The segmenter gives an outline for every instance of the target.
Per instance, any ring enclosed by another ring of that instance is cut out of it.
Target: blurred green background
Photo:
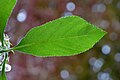
[[[103,29],[109,33],[103,38],[91,49],[83,54],[75,55],[77,56],[63,57],[53,57],[47,58],[37,57],[29,55],[24,54],[19,52],[15,52],[15,54],[10,53],[10,63],[12,67],[12,71],[8,73],[7,72],[8,80],[120,80],[120,41],[119,37],[120,31],[120,0],[18,0],[17,4],[10,18],[5,32],[9,35],[11,43],[14,45],[18,44],[19,42],[24,36],[27,32],[27,31],[36,26],[42,25],[43,24],[47,22],[58,18],[64,16],[77,15],[83,18],[89,22]]]

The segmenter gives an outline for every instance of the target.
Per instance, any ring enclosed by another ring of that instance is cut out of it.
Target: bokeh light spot
[[[98,59],[94,62],[93,69],[94,72],[98,72],[100,70],[104,63],[104,60],[101,58]]]
[[[100,23],[100,27],[104,29],[107,29],[109,26],[110,25],[108,21],[106,20],[102,20]]]
[[[64,16],[69,16],[74,15],[70,12],[66,12],[65,11]]]
[[[93,57],[89,59],[89,64],[93,66],[96,60],[96,59],[97,58]]]
[[[109,73],[101,72],[99,72],[97,76],[98,80],[112,80],[112,77],[111,79]]]
[[[106,8],[106,6],[102,3],[98,3],[100,4],[94,4],[92,7],[92,12],[102,12],[100,13],[105,12]]]
[[[120,53],[116,53],[118,54],[115,54],[114,58],[116,62],[120,62]]]
[[[20,11],[17,16],[17,20],[20,22],[24,22],[26,20],[27,16],[27,12],[23,9],[21,10]]]
[[[75,10],[75,4],[72,2],[68,2],[66,6],[66,7],[68,11],[72,11]]]
[[[118,34],[116,32],[112,32],[109,36],[110,38],[110,40],[114,41],[118,38]]]
[[[69,72],[67,70],[63,70],[60,72],[60,76],[64,79],[65,79],[69,77]]]
[[[102,48],[102,53],[106,55],[110,53],[111,51],[111,47],[108,45],[104,45]]]

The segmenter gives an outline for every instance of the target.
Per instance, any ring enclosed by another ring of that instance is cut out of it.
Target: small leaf
[[[0,40],[2,43],[3,46],[3,36],[4,30],[6,26],[7,21],[9,17],[16,2],[16,0],[0,0]]]
[[[76,16],[71,16],[67,17],[64,17],[47,23],[41,26],[37,27],[34,28],[30,30],[27,34],[17,46],[12,49],[20,51],[22,52],[26,52],[25,53],[37,56],[47,57],[54,56],[69,56],[78,54],[83,52],[93,47],[93,45],[99,41],[106,33],[106,32],[89,23],[81,18]]]

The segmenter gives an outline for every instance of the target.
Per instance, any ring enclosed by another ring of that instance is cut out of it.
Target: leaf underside
[[[0,40],[2,43],[3,45],[3,36],[4,30],[6,26],[7,21],[11,13],[14,6],[15,6],[16,0],[0,0]]]
[[[106,32],[89,23],[83,19],[77,16],[71,16],[67,17],[63,17],[52,21],[45,24],[41,26],[36,27],[30,30],[27,34],[21,41],[18,45],[13,48],[15,50],[23,52],[36,56],[46,57],[59,56],[69,56],[78,54],[84,52],[89,49],[93,47],[93,45],[99,41],[106,33]]]

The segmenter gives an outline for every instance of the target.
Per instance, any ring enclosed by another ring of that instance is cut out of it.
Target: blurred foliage
[[[98,26],[108,32],[108,34],[98,43],[91,50],[79,55],[68,57],[57,57],[45,58],[30,56],[28,55],[15,52],[15,54],[11,54],[10,63],[12,66],[12,71],[8,73],[7,72],[8,78],[8,80],[60,80],[120,80],[120,69],[119,71],[120,63],[120,55],[119,57],[120,51],[120,47],[119,43],[120,41],[119,37],[120,31],[120,1],[118,0],[18,0],[17,6],[16,6],[14,11],[10,18],[8,25],[6,29],[6,33],[10,36],[11,43],[14,45],[18,44],[21,39],[27,32],[29,30],[33,27],[38,26],[49,21],[60,17],[66,15],[71,15],[71,14],[80,16],[82,17],[91,23],[97,26]],[[26,10],[27,17],[25,21],[21,22],[18,21],[17,17],[18,15],[22,10]],[[70,1],[71,2],[75,4],[75,8],[73,11],[69,11],[69,8],[71,9],[68,5],[68,9],[66,7]]]

